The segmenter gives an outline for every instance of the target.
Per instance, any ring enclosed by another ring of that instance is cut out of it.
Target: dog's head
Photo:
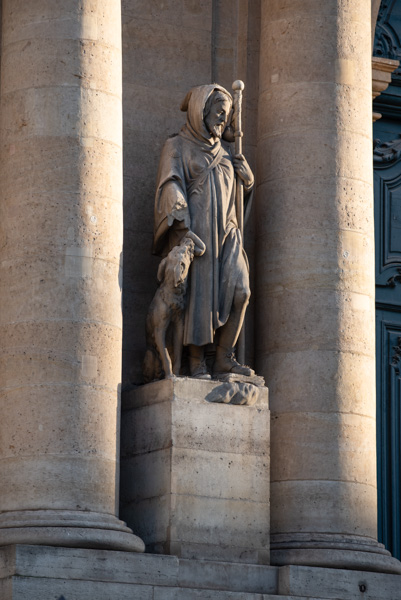
[[[190,238],[184,237],[180,244],[172,249],[167,256],[160,263],[157,275],[158,281],[161,282],[167,279],[172,282],[174,288],[176,288],[186,281],[191,263],[194,257],[195,247],[194,241]]]

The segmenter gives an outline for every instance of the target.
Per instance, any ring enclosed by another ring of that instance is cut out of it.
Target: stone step
[[[302,566],[289,565],[280,567],[278,583],[278,593],[284,596],[290,595],[310,596],[314,598],[322,595],[325,599],[338,600],[401,600],[401,575],[368,571],[361,571]]]
[[[111,551],[25,545],[17,545],[0,548],[0,579],[7,579],[14,576],[33,578],[50,578],[54,580],[83,580],[121,585],[125,584],[155,587],[162,587],[208,589],[255,594],[274,594],[277,589],[277,578],[278,568],[269,566],[211,561],[181,559],[171,556]]]
[[[0,600],[225,600],[401,600],[401,576],[381,573],[299,566],[270,567],[270,566],[182,559],[172,556],[168,556],[98,550],[18,545],[0,548]]]
[[[117,600],[326,600],[322,598],[318,598],[294,596],[283,596],[214,590],[194,588],[184,588],[172,587],[114,583],[110,582],[81,580],[65,580],[61,579],[26,577],[17,576],[9,579],[0,581],[0,594],[1,600]]]

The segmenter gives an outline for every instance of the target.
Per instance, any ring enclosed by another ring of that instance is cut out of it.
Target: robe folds
[[[206,100],[214,89],[223,89],[216,85],[193,88],[188,107],[187,123],[178,135],[168,139],[163,149],[160,161],[155,202],[155,221],[154,252],[162,256],[166,255],[174,244],[178,243],[179,237],[174,238],[174,227],[179,221],[181,226],[191,230],[206,244],[206,252],[201,256],[195,256],[190,269],[187,306],[185,314],[184,345],[192,344],[202,346],[213,342],[216,330],[225,324],[231,311],[237,281],[248,283],[248,265],[237,220],[235,202],[235,176],[229,144],[211,138],[203,123],[203,112]]]

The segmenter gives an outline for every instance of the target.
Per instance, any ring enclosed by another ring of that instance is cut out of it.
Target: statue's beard
[[[213,137],[221,139],[222,136],[224,131],[224,126],[222,125],[215,125],[211,127],[210,132]]]

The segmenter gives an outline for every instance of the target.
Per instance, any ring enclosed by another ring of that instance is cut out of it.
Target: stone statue
[[[254,376],[254,370],[236,361],[234,350],[243,322],[250,295],[248,263],[238,222],[235,203],[235,177],[239,177],[243,182],[245,205],[249,204],[255,179],[243,154],[235,155],[226,139],[232,141],[231,124],[233,101],[229,92],[218,84],[193,87],[185,97],[180,110],[187,112],[187,120],[180,133],[168,139],[162,152],[158,173],[155,203],[154,252],[164,258],[194,234],[204,250],[193,255],[188,266],[189,272],[185,309],[181,311],[183,344],[188,347],[190,376],[198,378],[211,379],[205,360],[205,348],[210,344],[215,344],[215,358],[212,371],[214,376],[230,373],[241,376]],[[170,376],[179,369],[181,350],[174,346],[174,369],[168,368],[163,352],[159,350],[165,376]]]

